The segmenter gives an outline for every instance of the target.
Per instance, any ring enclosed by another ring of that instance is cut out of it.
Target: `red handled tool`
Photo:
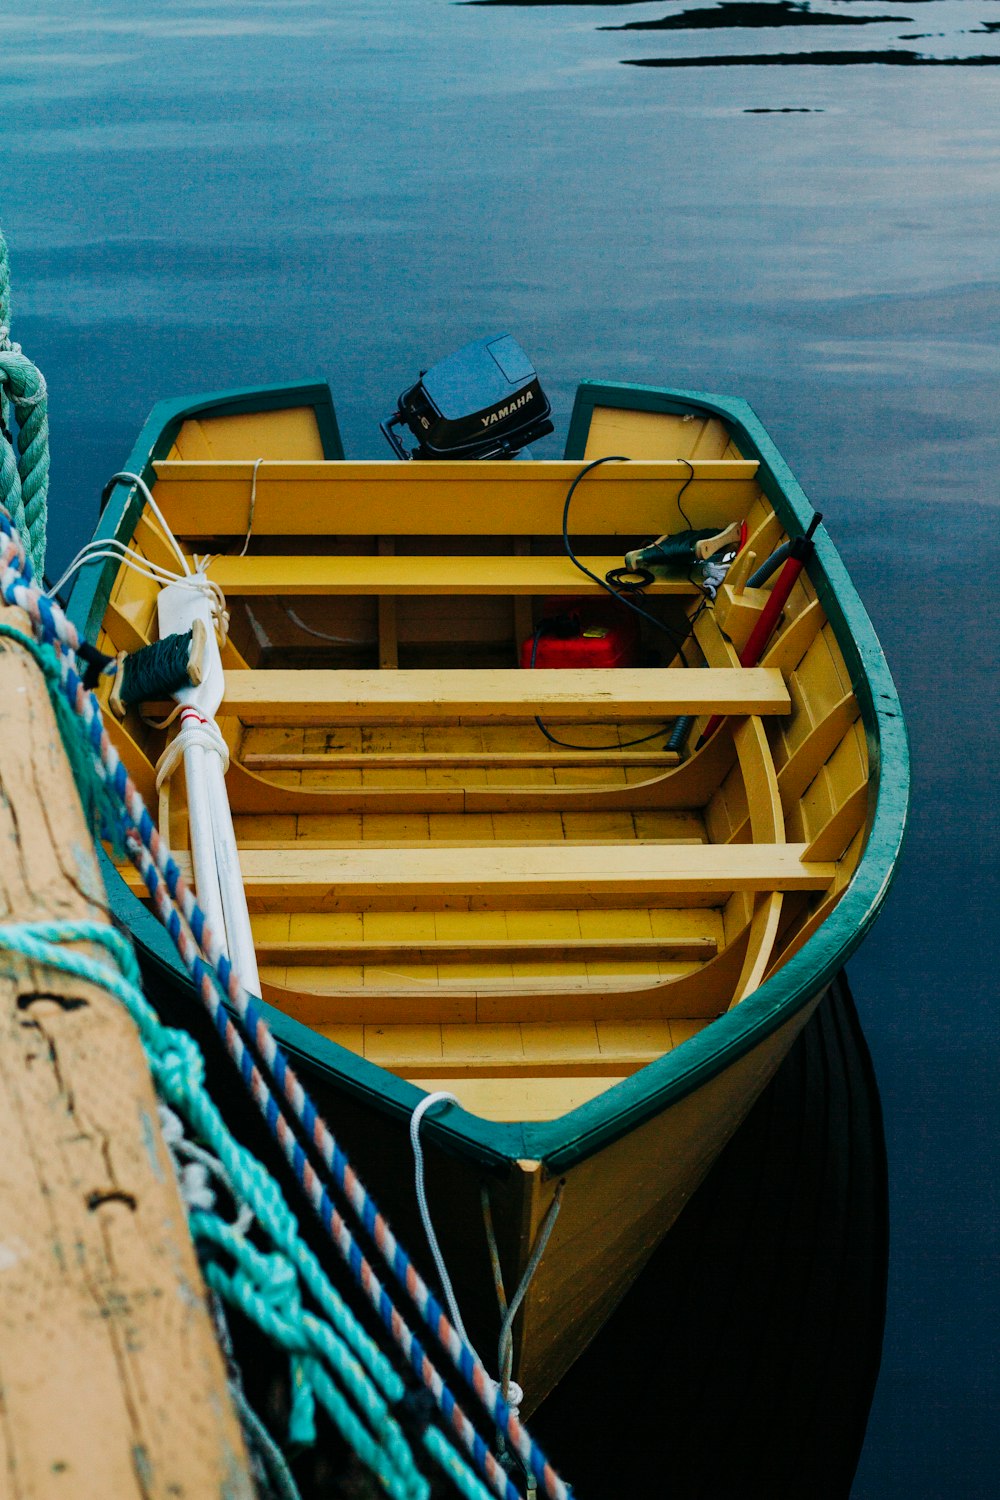
[[[751,667],[757,664],[774,629],[795,582],[814,550],[813,536],[822,519],[821,513],[816,513],[804,535],[791,541],[787,558],[747,642],[739,658],[741,667]],[[710,719],[695,748],[700,749],[711,737],[722,722],[724,716],[715,715]]]

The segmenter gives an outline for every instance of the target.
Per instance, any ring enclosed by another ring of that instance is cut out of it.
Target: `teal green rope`
[[[312,1406],[316,1397],[359,1456],[376,1472],[388,1493],[399,1500],[425,1500],[430,1490],[389,1407],[402,1398],[405,1388],[400,1376],[352,1317],[297,1232],[297,1226],[274,1181],[258,1161],[235,1142],[203,1087],[204,1065],[199,1049],[187,1033],[164,1027],[140,990],[141,978],[132,946],[119,931],[102,922],[0,924],[0,972],[11,972],[11,955],[47,966],[102,987],[121,1002],[139,1030],[160,1095],[179,1109],[221,1162],[238,1198],[250,1205],[259,1223],[284,1253],[266,1256],[218,1218],[198,1210],[189,1215],[193,1237],[227,1252],[237,1268],[230,1274],[213,1259],[203,1265],[207,1284],[246,1313],[292,1356],[293,1404],[290,1438],[295,1442],[315,1439]],[[494,1500],[436,1426],[428,1425],[423,1432],[423,1445],[467,1500]],[[341,1343],[326,1322],[303,1310],[295,1271],[334,1324],[348,1336]],[[80,941],[103,946],[115,968],[60,945]],[[378,1437],[366,1430],[329,1374],[328,1365],[334,1370]]]
[[[139,1030],[160,1095],[179,1110],[224,1166],[238,1199],[249,1204],[265,1232],[285,1253],[265,1256],[228,1225],[199,1210],[190,1215],[191,1232],[197,1241],[225,1251],[237,1265],[232,1275],[211,1259],[203,1267],[207,1284],[252,1317],[261,1329],[292,1354],[293,1406],[290,1435],[293,1441],[315,1441],[312,1407],[317,1397],[342,1434],[395,1500],[426,1500],[430,1487],[415,1466],[411,1450],[388,1407],[405,1393],[402,1380],[354,1320],[301,1240],[292,1215],[266,1169],[235,1142],[203,1087],[204,1065],[199,1049],[186,1033],[163,1026],[140,990],[141,978],[133,949],[123,935],[103,922],[81,921],[0,925],[0,972],[11,972],[13,957],[44,965],[106,989],[122,1003]],[[304,1284],[321,1291],[321,1305],[336,1312],[338,1323],[351,1325],[351,1341],[357,1354],[374,1357],[369,1371],[324,1321],[303,1310],[292,1257],[305,1267]],[[61,945],[87,942],[101,945],[116,968]],[[366,1428],[329,1372],[331,1368],[376,1435]],[[386,1390],[382,1396],[372,1382],[373,1375]]]
[[[81,731],[80,723],[62,688],[61,670],[55,648],[46,644],[41,644],[13,626],[0,622],[0,636],[13,640],[32,655],[45,677],[59,732],[72,772],[88,827],[95,838],[102,837],[110,841],[116,854],[122,856],[124,852],[120,810],[112,790],[104,779],[100,765]]]
[[[423,1442],[426,1449],[448,1476],[459,1491],[467,1500],[496,1500],[494,1493],[486,1488],[478,1478],[459,1457],[455,1449],[435,1426],[429,1424],[423,1433]]]
[[[0,231],[0,415],[4,428],[8,427],[11,407],[17,422],[17,458],[7,437],[0,434],[0,501],[7,509],[23,540],[35,573],[41,577],[46,550],[47,502],[49,474],[49,441],[46,382],[38,369],[10,339],[11,306],[9,253],[3,235]]]

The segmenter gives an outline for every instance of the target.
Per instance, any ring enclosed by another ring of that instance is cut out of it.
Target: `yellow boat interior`
[[[308,407],[183,421],[170,453],[156,464],[152,496],[187,558],[203,558],[226,599],[225,694],[218,722],[231,756],[227,781],[265,1000],[334,1042],[427,1090],[446,1089],[485,1120],[546,1120],[562,1115],[685,1041],[749,995],[796,952],[832,910],[862,855],[868,810],[869,755],[848,670],[814,587],[801,572],[758,665],[742,668],[738,660],[775,582],[755,589],[746,581],[787,537],[756,473],[718,416],[595,407],[583,460],[512,462],[325,461],[314,414]],[[684,570],[656,577],[640,603],[664,628],[642,622],[642,666],[523,669],[521,652],[547,614],[603,592],[567,556],[561,524],[567,491],[584,463],[609,454],[629,459],[596,467],[576,487],[568,522],[574,552],[599,578],[650,536],[745,522],[746,541],[712,603]],[[156,767],[176,727],[157,727],[168,704],[146,704],[108,722],[115,743],[184,870],[190,869],[184,776],[176,773],[156,789]],[[156,582],[123,566],[111,590],[98,647],[128,653],[156,638]],[[130,543],[140,557],[169,570],[177,560],[160,520],[145,508]],[[695,719],[685,754],[665,748],[678,715]],[[700,749],[694,748],[713,715],[722,723]]]

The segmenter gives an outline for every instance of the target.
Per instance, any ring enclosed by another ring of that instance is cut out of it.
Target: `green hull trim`
[[[872,771],[867,845],[854,876],[827,920],[792,959],[752,995],[677,1048],[558,1120],[512,1124],[492,1123],[453,1108],[445,1120],[428,1118],[424,1126],[441,1150],[502,1174],[521,1158],[541,1160],[552,1174],[568,1170],[692,1093],[746,1055],[828,988],[862,940],[882,908],[897,866],[906,825],[909,796],[909,746],[898,695],[873,627],[826,529],[820,525],[808,570],[843,653],[862,712]],[[815,511],[749,404],[738,398],[636,385],[584,382],[578,390],[565,450],[566,458],[582,458],[594,406],[677,413],[698,411],[721,417],[744,455],[760,460],[758,480],[788,531],[805,532]],[[402,1121],[408,1119],[424,1091],[330,1042],[261,1001],[263,1015],[306,1079],[325,1095],[347,1093]],[[183,419],[193,415],[219,415],[309,404],[315,407],[327,458],[343,458],[331,395],[325,384],[310,383],[241,390],[161,402],[153,409],[126,466],[148,478],[154,461],[168,451]],[[113,913],[133,934],[148,976],[199,1001],[160,924],[127,889],[109,861],[104,866]],[[112,563],[100,575],[77,583],[70,602],[70,615],[80,632],[94,639],[115,573]],[[121,488],[105,511],[97,536],[129,539],[138,514],[139,493]]]

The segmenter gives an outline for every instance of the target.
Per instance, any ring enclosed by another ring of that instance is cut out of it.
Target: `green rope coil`
[[[359,1327],[352,1329],[353,1350],[339,1340],[327,1320],[305,1310],[299,1288],[312,1279],[301,1275],[303,1261],[313,1261],[315,1273],[326,1283],[323,1310],[339,1299],[299,1236],[293,1215],[268,1171],[234,1140],[204,1088],[204,1063],[200,1051],[188,1033],[163,1026],[140,990],[141,978],[132,944],[113,927],[92,921],[0,924],[0,973],[12,973],[16,959],[43,965],[104,988],[122,1003],[139,1031],[159,1097],[177,1109],[192,1130],[224,1167],[239,1200],[250,1205],[257,1221],[278,1253],[258,1251],[236,1228],[203,1211],[192,1211],[188,1218],[208,1286],[240,1309],[291,1356],[293,1379],[291,1440],[314,1442],[313,1403],[317,1398],[355,1452],[376,1474],[392,1500],[428,1500],[429,1485],[414,1463],[413,1453],[389,1406],[403,1395],[403,1382]],[[106,951],[114,966],[62,945],[82,942],[97,943]],[[377,1357],[367,1368],[364,1356],[370,1346]],[[234,1264],[230,1272],[220,1263],[220,1254]],[[338,1317],[351,1319],[341,1303]]]
[[[47,503],[50,461],[46,382],[37,368],[10,339],[11,308],[9,254],[4,237],[0,232],[0,418],[3,430],[0,434],[0,502],[6,507],[24,542],[35,573],[40,576],[44,567],[47,523]],[[15,458],[8,426],[11,408],[17,423],[17,454]]]

